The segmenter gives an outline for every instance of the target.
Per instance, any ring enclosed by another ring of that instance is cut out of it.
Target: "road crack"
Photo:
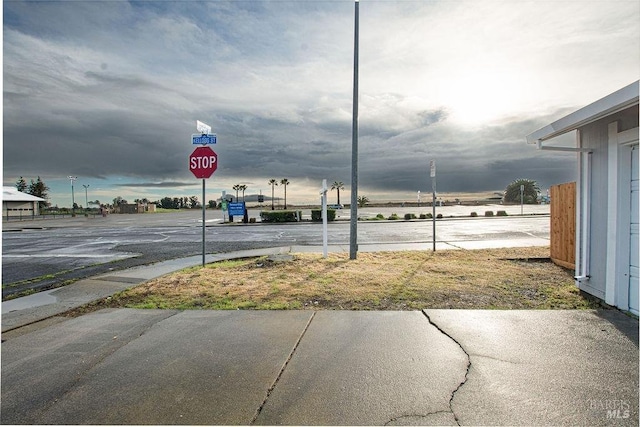
[[[472,364],[470,354],[466,350],[461,344],[460,342],[441,328],[434,322],[432,320],[426,312],[425,310],[421,310],[423,314],[431,325],[458,345],[459,347],[467,357],[467,364],[465,373],[464,378],[452,392],[449,401],[449,409],[453,416],[457,424],[460,425],[460,422],[456,414],[453,409],[453,401],[456,395],[456,394],[467,381]]]

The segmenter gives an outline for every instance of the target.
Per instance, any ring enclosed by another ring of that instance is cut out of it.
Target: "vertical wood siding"
[[[576,182],[562,184],[553,186],[550,189],[551,202],[550,209],[550,256],[553,262],[566,268],[575,269],[575,253],[576,249],[575,245],[576,223]]]

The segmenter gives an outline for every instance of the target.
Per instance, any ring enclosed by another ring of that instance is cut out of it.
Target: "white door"
[[[639,302],[640,298],[639,291],[639,260],[640,256],[639,251],[639,206],[640,202],[639,193],[639,154],[638,145],[633,145],[631,153],[631,206],[630,229],[629,289],[629,310],[633,313],[639,315]]]

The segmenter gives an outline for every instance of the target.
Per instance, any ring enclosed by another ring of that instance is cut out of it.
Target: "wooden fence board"
[[[550,209],[550,256],[553,262],[566,268],[575,269],[576,201],[576,182],[571,182],[550,187],[551,204]]]

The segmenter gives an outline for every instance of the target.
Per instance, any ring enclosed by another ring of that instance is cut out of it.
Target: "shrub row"
[[[496,212],[497,217],[498,216],[507,216],[507,212],[503,210],[500,210]],[[485,217],[492,217],[494,216],[494,212],[492,211],[485,211]],[[472,217],[476,217],[478,216],[477,212],[471,212],[470,216]]]
[[[322,210],[320,209],[314,209],[312,210],[311,211],[311,215],[312,221],[322,221]],[[333,221],[335,220],[336,212],[334,209],[327,209],[327,221]]]
[[[301,218],[302,212],[300,211],[288,211],[261,211],[260,215],[261,221],[266,223],[289,222],[297,222]]]

